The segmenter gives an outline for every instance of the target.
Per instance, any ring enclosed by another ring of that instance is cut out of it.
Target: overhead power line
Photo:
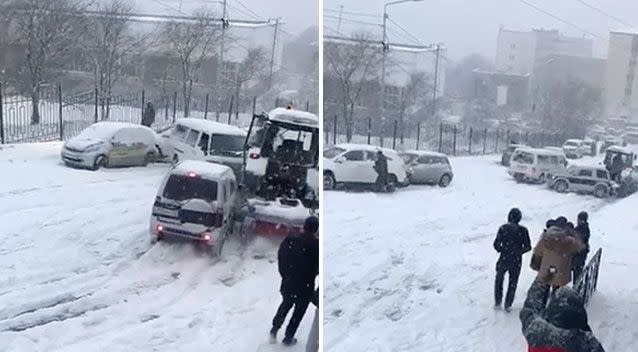
[[[569,21],[562,18],[548,11],[543,9],[536,5],[526,0],[518,0],[522,3],[559,21],[578,30],[582,32],[598,38],[603,39],[598,35]]]
[[[362,21],[350,19],[345,17],[339,18],[338,16],[328,15],[324,15],[324,20],[329,19],[327,20],[334,21],[338,21],[340,20],[344,22],[356,24],[374,26],[381,26],[381,24],[379,23],[375,23]]]
[[[389,22],[395,26],[400,30],[409,38],[417,44],[420,45],[424,44],[419,40],[419,39],[410,33],[403,27],[396,22],[389,18],[388,17],[388,22]]]
[[[636,27],[632,25],[619,18],[614,16],[603,10],[583,0],[574,0],[581,4],[605,16],[613,20],[618,23],[631,28],[635,28]]]
[[[383,16],[379,14],[380,15],[370,14],[371,13],[351,12],[338,10],[330,9],[326,9],[322,10],[325,12],[336,13],[340,13],[354,16],[365,17],[371,18],[382,19]]]

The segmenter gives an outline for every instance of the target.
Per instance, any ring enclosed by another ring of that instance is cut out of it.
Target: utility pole
[[[279,24],[280,19],[278,17],[275,22],[274,31],[273,43],[272,48],[270,64],[270,68],[268,84],[268,89],[272,88],[273,75],[274,67],[275,55],[278,36]]]
[[[223,78],[221,77],[223,74],[224,59],[225,43],[225,32],[228,26],[227,11],[227,0],[223,0],[222,23],[220,43],[220,50],[219,61],[217,65],[217,70],[215,86],[216,84],[216,120],[219,120],[220,109],[221,105],[221,93],[223,82]]]
[[[341,28],[342,18],[344,6],[342,3],[340,6],[340,9],[338,19],[337,32],[339,33],[341,32]]]
[[[436,116],[436,104],[438,85],[439,62],[441,46],[440,44],[437,44],[435,53],[436,53],[435,63],[434,82],[433,96],[432,109],[432,117],[435,118]]]
[[[388,19],[387,10],[387,3],[384,7],[383,18],[383,25],[382,48],[381,87],[380,92],[381,96],[380,103],[381,104],[380,111],[381,122],[380,133],[380,143],[383,148],[383,140],[385,129],[385,87],[386,65],[386,60],[387,52],[389,47],[387,41],[387,17]]]

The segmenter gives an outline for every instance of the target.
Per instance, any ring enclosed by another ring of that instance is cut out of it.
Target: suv
[[[402,157],[407,167],[407,176],[411,184],[416,184],[420,183],[427,184],[437,184],[441,187],[447,187],[453,179],[454,174],[448,158],[446,155],[438,153],[422,151],[408,151],[400,154]]]
[[[170,171],[162,181],[153,206],[150,222],[151,242],[155,242],[159,240],[179,240],[197,243],[214,255],[219,256],[228,233],[232,231],[232,215],[236,194],[236,180],[232,169],[223,165],[200,161],[183,161]]]
[[[376,155],[379,150],[383,152],[388,162],[388,175],[391,189],[399,185],[404,185],[408,183],[405,164],[403,159],[394,150],[361,144],[338,144],[325,150],[323,154],[323,171],[324,189],[335,189],[338,184],[349,185],[375,185],[378,175],[373,168],[376,160]]]
[[[549,188],[561,193],[572,192],[592,194],[599,198],[605,198],[616,193],[619,186],[611,180],[609,174],[605,168],[601,167],[575,166],[570,166],[566,172],[555,175],[549,177],[548,184]]]
[[[563,145],[563,150],[568,159],[569,158],[574,159],[583,157],[585,155],[590,153],[590,148],[584,144],[583,140],[575,139],[570,139],[565,141]]]

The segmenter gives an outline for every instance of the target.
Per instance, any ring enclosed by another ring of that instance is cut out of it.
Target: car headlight
[[[102,145],[102,143],[96,143],[98,144],[94,144],[88,147],[83,151],[87,152],[93,152],[99,150]]]

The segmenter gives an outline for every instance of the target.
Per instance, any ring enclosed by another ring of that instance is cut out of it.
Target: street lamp
[[[387,20],[388,18],[387,9],[389,6],[407,2],[420,2],[425,0],[399,0],[395,1],[389,2],[384,5],[383,14],[383,19],[382,58],[381,86],[381,117],[382,125],[380,139],[382,143],[383,139],[383,130],[385,126],[385,87],[386,65],[386,54],[389,48],[387,37]]]

